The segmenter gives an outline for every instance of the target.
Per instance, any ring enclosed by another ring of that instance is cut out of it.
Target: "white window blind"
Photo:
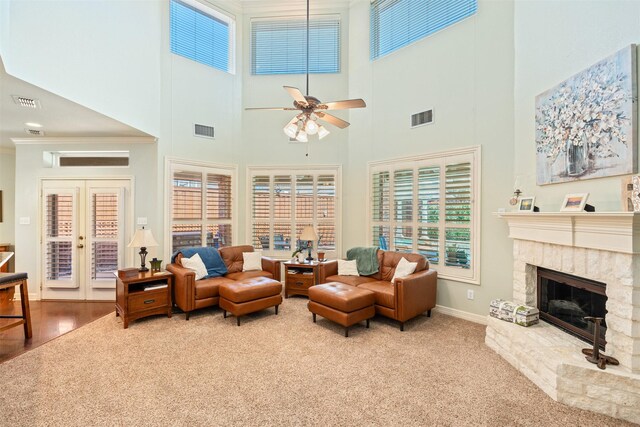
[[[445,28],[477,12],[477,0],[376,0],[371,3],[370,10],[370,55],[372,60],[383,56]]]
[[[233,209],[233,196],[234,174],[229,170],[219,170],[215,168],[202,167],[174,164],[172,168],[171,177],[171,225],[172,247],[173,252],[185,247],[202,246],[221,247],[233,245],[233,224],[235,220]]]
[[[182,1],[171,0],[170,9],[171,51],[176,54],[223,71],[232,72],[233,38],[234,25],[231,18],[205,6],[200,3],[187,0]]]
[[[370,165],[370,217],[371,243],[387,249],[403,252],[418,252],[425,256],[442,277],[475,282],[479,281],[479,242],[478,238],[479,210],[478,196],[479,168],[479,147],[452,152],[395,161],[376,162]]]
[[[313,225],[319,237],[319,247],[314,241],[314,248],[326,251],[336,251],[337,218],[336,213],[337,203],[338,177],[337,170],[300,171],[292,169],[269,170],[261,168],[250,169],[251,183],[251,233],[254,247],[276,255],[289,256],[301,243],[297,239],[305,226]]]
[[[252,74],[256,75],[273,74],[302,74],[306,72],[306,43],[307,38],[306,17],[291,17],[285,18],[254,19],[251,23],[251,36]],[[310,17],[309,27],[309,73],[340,73],[340,20],[338,16],[332,15]]]

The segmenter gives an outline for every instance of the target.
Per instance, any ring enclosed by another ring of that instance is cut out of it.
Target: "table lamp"
[[[303,241],[307,241],[308,255],[306,259],[309,263],[314,259],[311,255],[312,242],[317,241],[318,237],[313,227],[314,226],[306,226],[302,231],[299,237],[299,239]]]
[[[159,245],[153,236],[151,230],[143,228],[136,231],[133,238],[127,247],[140,247],[141,268],[138,271],[143,272],[149,271],[149,269],[145,267],[146,261],[145,262],[147,253],[146,248],[149,247],[155,247]]]

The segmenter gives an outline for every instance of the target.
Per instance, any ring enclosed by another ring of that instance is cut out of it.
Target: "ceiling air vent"
[[[208,138],[214,139],[214,127],[212,126],[203,125],[199,124],[194,124],[194,134],[195,136]]]
[[[411,126],[412,128],[432,123],[433,121],[433,108],[419,113],[416,113],[411,116]]]
[[[15,95],[11,95],[15,103],[23,107],[36,109],[41,108],[40,102],[38,99],[34,99]]]
[[[28,128],[24,131],[28,134],[34,136],[44,136],[44,132],[43,130],[33,129],[28,129]]]

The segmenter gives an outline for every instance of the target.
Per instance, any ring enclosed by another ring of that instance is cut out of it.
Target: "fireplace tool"
[[[600,326],[603,319],[602,317],[592,317],[584,317],[584,321],[590,321],[594,323],[594,330],[593,349],[587,349],[589,348],[582,349],[582,353],[586,355],[586,360],[592,363],[597,364],[598,368],[604,370],[607,364],[615,365],[619,365],[619,361],[613,357],[604,355],[600,353],[598,343],[598,339],[600,335]]]

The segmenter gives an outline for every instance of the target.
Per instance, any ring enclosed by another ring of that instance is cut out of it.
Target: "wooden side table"
[[[312,261],[311,263],[302,263],[289,261],[283,263],[285,268],[285,298],[287,298],[291,295],[303,295],[308,297],[308,290],[310,287],[318,284],[318,273],[320,264],[316,261]]]
[[[136,269],[130,269],[118,270],[116,277],[116,316],[122,316],[124,329],[128,328],[129,321],[157,314],[166,314],[170,318],[172,314],[172,296],[173,274],[166,271],[154,274],[150,271],[140,272]]]

